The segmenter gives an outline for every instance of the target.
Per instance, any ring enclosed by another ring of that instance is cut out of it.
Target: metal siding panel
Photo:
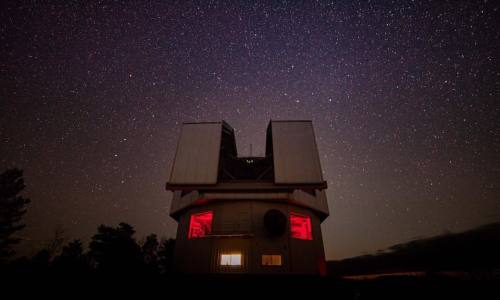
[[[316,191],[317,207],[318,210],[323,212],[324,213],[328,216],[329,214],[329,210],[328,203],[325,190],[320,190],[322,191]]]
[[[198,124],[183,124],[181,135],[179,140],[169,183],[172,184],[217,184],[217,178],[221,137],[222,123],[202,123]]]
[[[290,271],[289,246],[289,234],[288,223],[287,225],[287,229],[283,235],[271,238],[269,238],[265,229],[263,222],[264,216],[267,211],[271,209],[275,209],[279,210],[286,215],[288,215],[288,206],[286,203],[266,202],[258,202],[256,201],[252,203],[253,209],[252,215],[253,221],[253,231],[255,235],[253,242],[254,256],[253,258],[254,272],[266,274],[273,273],[286,273]],[[282,255],[282,266],[278,267],[262,266],[261,255],[264,254],[278,254]]]
[[[288,200],[290,197],[290,193],[239,193],[237,192],[233,193],[229,193],[205,192],[203,194],[203,198],[208,200],[215,199],[219,199],[217,200],[223,199],[230,200],[258,200],[256,199],[265,200]]]
[[[298,203],[305,206],[321,212],[329,216],[328,204],[326,198],[326,194],[324,190],[320,191],[316,189],[316,196],[307,193],[301,190],[294,190],[292,194],[292,198],[294,202]]]
[[[324,257],[323,245],[320,222],[316,216],[307,209],[306,209],[292,205],[289,206],[289,211],[308,216],[311,218],[312,234],[314,240],[303,240],[292,238],[290,238],[290,255],[291,273],[300,274],[319,274],[318,260]]]
[[[300,122],[272,122],[273,157],[274,161],[275,183],[279,184],[296,183],[315,183],[323,181],[319,157],[313,129],[311,122],[302,121]]]
[[[216,212],[217,216],[214,218],[213,229],[214,234],[234,234],[251,233],[251,202],[245,201],[237,201],[235,202],[228,202],[218,203],[213,207],[216,207]]]
[[[170,209],[170,213],[171,215],[176,213],[181,210],[195,203],[200,197],[200,195],[198,191],[193,191],[183,196],[181,196],[182,192],[180,191],[175,191],[172,200],[171,208]]]

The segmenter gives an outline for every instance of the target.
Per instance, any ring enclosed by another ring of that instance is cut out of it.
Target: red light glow
[[[188,239],[204,237],[212,232],[212,228],[213,212],[210,211],[191,215],[189,228]]]
[[[306,240],[312,240],[311,220],[309,216],[302,215],[295,213],[290,213],[290,218],[291,234],[292,238],[294,238]]]

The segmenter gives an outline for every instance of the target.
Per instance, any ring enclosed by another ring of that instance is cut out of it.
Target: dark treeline
[[[80,240],[74,240],[63,246],[59,254],[54,255],[49,247],[40,251],[30,258],[24,257],[4,262],[4,270],[13,275],[39,275],[43,274],[62,275],[75,275],[80,276],[97,274],[108,275],[132,275],[136,276],[147,275],[151,276],[171,273],[173,264],[173,252],[175,240],[171,239],[166,239],[159,241],[155,234],[148,235],[143,243],[138,243],[134,238],[135,231],[131,225],[121,222],[117,227],[102,225],[98,227],[98,231],[92,238],[87,251],[84,250],[84,246]]]
[[[446,271],[462,271],[473,277],[475,273],[487,278],[496,278],[500,269],[500,222],[485,225],[462,233],[446,234],[430,238],[421,239],[402,244],[398,244],[372,255],[367,255],[336,261],[329,262],[330,273],[341,276],[346,275],[353,275],[416,271],[422,271],[431,274]]]
[[[168,274],[172,272],[173,266],[173,253],[175,240],[171,239],[159,240],[155,234],[148,235],[141,244],[134,238],[135,230],[131,225],[122,222],[116,227],[102,225],[97,228],[97,232],[92,238],[86,251],[84,246],[80,240],[74,240],[64,245],[63,230],[57,227],[54,238],[40,251],[31,257],[23,257],[14,259],[15,255],[13,247],[22,240],[15,237],[15,233],[23,229],[22,218],[31,200],[19,195],[25,187],[22,170],[10,169],[0,174],[0,255],[1,273],[12,275],[39,275],[46,274],[83,275],[90,274],[151,275]]]

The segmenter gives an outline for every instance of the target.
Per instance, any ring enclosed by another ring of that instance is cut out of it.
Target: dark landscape
[[[346,299],[500,299],[500,65],[499,61],[500,11],[499,1],[290,1],[0,1],[0,298],[33,294],[37,297],[98,298],[106,296],[171,297],[265,296]]]

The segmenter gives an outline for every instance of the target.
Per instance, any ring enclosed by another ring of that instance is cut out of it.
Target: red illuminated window
[[[213,212],[210,211],[191,215],[189,227],[188,239],[204,237],[212,232],[212,228]]]
[[[292,238],[294,238],[306,240],[312,240],[312,236],[311,221],[309,216],[302,215],[295,213],[290,213],[290,218],[291,234]]]

